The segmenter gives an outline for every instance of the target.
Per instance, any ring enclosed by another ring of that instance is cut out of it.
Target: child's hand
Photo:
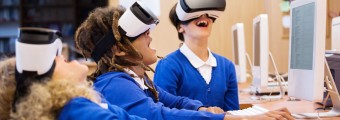
[[[224,113],[224,111],[219,107],[207,107],[209,108],[205,107],[201,107],[200,109],[199,107],[199,111],[207,111],[212,113],[219,114]]]

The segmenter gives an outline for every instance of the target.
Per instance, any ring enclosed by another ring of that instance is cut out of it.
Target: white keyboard
[[[268,93],[266,94],[271,93],[279,93],[280,91],[280,87],[276,86],[277,87],[267,87],[255,88],[256,90],[255,89],[256,93],[263,94],[264,94]],[[283,87],[283,88],[286,93],[288,89],[286,88],[288,87]]]
[[[270,111],[266,109],[258,106],[254,106],[244,109],[240,110],[228,111],[226,112],[232,115],[256,115],[264,113]]]
[[[270,92],[274,93],[278,93],[280,92],[280,88],[278,84],[278,82],[269,82],[267,87],[258,87],[252,86],[251,88],[251,92],[253,93],[257,93],[262,94],[262,93],[266,94],[267,93],[272,93]],[[284,87],[283,85],[284,92],[285,91],[289,90],[288,89],[286,86],[288,85],[288,82],[283,82]]]
[[[270,87],[275,87],[279,86],[279,82],[268,82],[267,86]],[[281,83],[281,84],[285,86],[288,86],[288,82],[286,81]]]

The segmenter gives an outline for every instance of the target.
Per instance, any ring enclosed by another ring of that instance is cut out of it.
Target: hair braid
[[[150,92],[154,95],[156,103],[157,102],[159,101],[159,96],[158,92],[153,83],[147,74],[145,72],[144,76],[147,78],[147,82],[144,78],[144,84],[149,88]]]

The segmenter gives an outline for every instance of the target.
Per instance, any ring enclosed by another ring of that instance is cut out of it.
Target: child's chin
[[[155,63],[156,61],[157,63],[157,58],[156,57],[154,58],[149,60],[143,63],[146,65],[151,65]]]

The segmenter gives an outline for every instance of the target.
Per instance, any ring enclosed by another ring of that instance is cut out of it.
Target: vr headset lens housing
[[[176,11],[177,17],[178,17],[180,21],[187,21],[192,19],[197,18],[204,14],[207,14],[209,18],[210,17],[217,19],[221,13],[225,10],[226,4],[226,0],[179,0],[178,4],[177,2]]]
[[[122,31],[125,33],[120,33],[130,37],[136,37],[141,34],[150,29],[153,29],[159,22],[158,18],[154,15],[152,11],[145,6],[139,1],[136,1],[130,8],[126,10],[122,16],[120,18],[118,23],[120,28],[124,30]]]
[[[24,71],[35,72],[39,75],[45,74],[46,73],[50,70],[53,65],[55,57],[61,54],[62,48],[61,35],[58,31],[49,29],[37,28],[19,28],[19,31],[18,38],[16,41],[16,68],[18,73],[23,74]]]

